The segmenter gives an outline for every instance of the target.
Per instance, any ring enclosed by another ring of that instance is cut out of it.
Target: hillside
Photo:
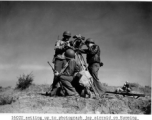
[[[48,90],[49,86],[50,85],[31,85],[30,87],[25,90],[21,91],[22,90],[16,90],[10,87],[6,88],[1,88],[0,91],[0,113],[65,113],[86,114],[94,113],[103,114],[150,114],[151,112],[151,96],[141,97],[137,99],[136,99],[132,97],[124,97],[119,95],[109,94],[105,95],[104,97],[99,100],[95,99],[91,99],[79,97],[53,97],[45,96],[44,93]],[[109,89],[113,89],[116,87],[112,87],[106,86],[108,90]]]

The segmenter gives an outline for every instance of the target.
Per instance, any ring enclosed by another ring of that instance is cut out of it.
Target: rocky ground
[[[63,113],[88,114],[92,114],[90,113],[97,114],[147,114],[151,114],[151,97],[146,95],[146,97],[141,97],[137,99],[136,99],[132,97],[124,97],[120,95],[108,94],[103,96],[103,98],[99,99],[91,99],[79,97],[53,97],[45,96],[44,93],[48,90],[49,86],[50,85],[33,85],[28,88],[29,89],[23,90],[16,90],[10,87],[6,88],[0,89],[0,113],[59,113],[59,114]]]

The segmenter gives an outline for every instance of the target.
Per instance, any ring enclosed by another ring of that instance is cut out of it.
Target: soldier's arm
[[[67,42],[66,43],[63,47],[63,49],[67,50],[65,49],[71,49],[75,50],[75,48],[73,46],[73,42],[71,41]]]
[[[60,50],[64,49],[64,45],[62,44],[61,40],[58,40],[55,44],[55,50],[58,50],[56,49]]]
[[[88,48],[90,54],[96,54],[98,52],[99,48],[99,46],[95,45],[92,46]]]
[[[81,71],[81,67],[75,60],[75,73],[80,72]]]
[[[70,40],[72,41],[69,41],[70,46],[73,46],[74,41]]]

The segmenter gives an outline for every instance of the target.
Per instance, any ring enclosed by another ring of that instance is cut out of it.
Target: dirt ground
[[[61,114],[64,113],[71,114],[69,113],[80,114],[151,114],[151,96],[141,97],[137,99],[136,99],[132,97],[124,97],[120,95],[108,94],[104,96],[100,99],[91,99],[79,97],[53,97],[45,96],[44,93],[48,90],[49,86],[50,85],[32,85],[27,89],[22,91],[20,90],[15,90],[11,88],[9,88],[1,89],[0,94],[0,113],[57,113]]]

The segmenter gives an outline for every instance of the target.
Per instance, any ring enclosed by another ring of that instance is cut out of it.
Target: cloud
[[[13,65],[9,64],[0,64],[0,70],[5,70],[9,69],[13,67]]]
[[[10,64],[0,64],[0,70],[5,70],[14,69],[12,68],[17,69],[15,68],[22,70],[50,70],[50,67],[48,67],[41,65],[34,65],[26,64],[18,66],[17,66]]]

